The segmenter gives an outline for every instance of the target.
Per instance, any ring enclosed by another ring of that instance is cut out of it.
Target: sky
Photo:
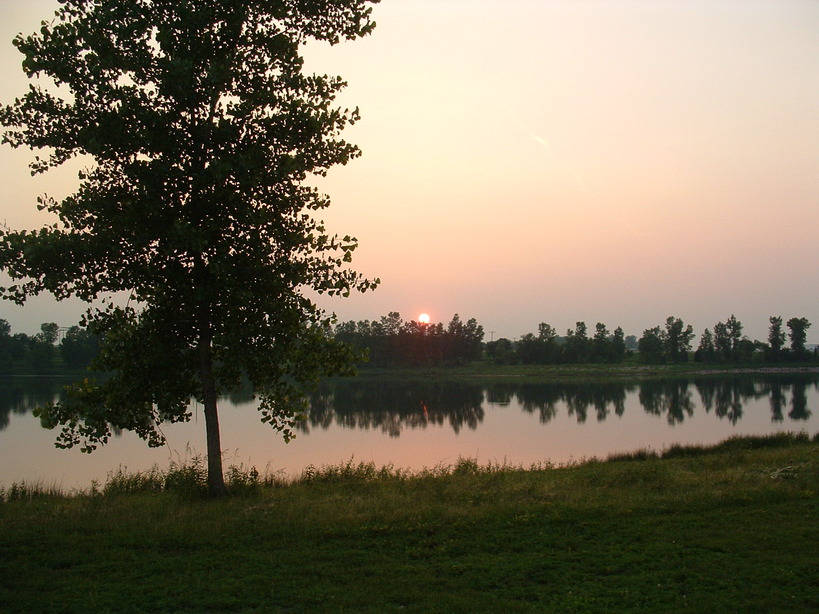
[[[491,339],[520,337],[546,322],[562,333],[584,320],[592,332],[597,321],[637,336],[673,315],[692,325],[696,334],[735,313],[752,339],[766,340],[769,315],[809,318],[808,343],[819,343],[819,2],[813,1],[383,0],[373,11],[378,25],[372,36],[335,46],[307,45],[307,70],[342,76],[349,84],[338,104],[361,109],[362,119],[343,136],[361,147],[363,155],[316,183],[334,202],[322,215],[331,231],[359,238],[353,268],[383,282],[375,292],[320,303],[344,320],[372,320],[397,310],[406,321],[428,312],[434,322],[476,318]],[[28,153],[0,147],[0,219],[13,228],[32,228],[50,221],[34,209],[37,194],[65,196],[76,187],[76,165],[32,179],[27,172]],[[57,0],[0,0],[0,102],[9,103],[28,86],[11,39],[19,32],[30,32],[53,13]],[[40,322],[76,323],[85,307],[42,297],[22,308],[0,303],[0,313],[16,332],[37,332]]]

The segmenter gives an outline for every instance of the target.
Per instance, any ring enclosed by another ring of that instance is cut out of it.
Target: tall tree
[[[794,355],[797,360],[803,360],[807,358],[807,351],[805,346],[806,340],[806,331],[811,325],[807,318],[803,317],[799,318],[794,317],[788,320],[787,325],[790,330],[791,349]]]
[[[626,344],[624,332],[622,328],[618,326],[615,330],[611,338],[612,352],[612,357],[615,362],[622,362],[625,356],[626,350]]]
[[[563,349],[565,363],[582,363],[587,362],[590,356],[590,341],[587,335],[587,325],[582,321],[576,322],[576,330],[567,329],[565,344]]]
[[[646,363],[651,364],[658,364],[663,362],[665,357],[664,349],[665,345],[664,332],[657,326],[650,329],[644,330],[643,334],[638,343],[638,347],[641,360]]]
[[[94,335],[85,329],[78,326],[73,326],[69,328],[61,342],[59,348],[60,354],[66,367],[73,369],[79,369],[88,367],[93,361],[99,353],[99,339]]]
[[[695,360],[705,362],[714,362],[716,355],[716,351],[714,342],[714,338],[710,330],[706,328],[703,333],[700,340],[697,351],[695,353]]]
[[[771,360],[780,360],[785,343],[786,335],[783,326],[783,320],[781,316],[770,316],[769,321],[770,325],[768,339],[768,358]]]
[[[733,356],[732,342],[732,338],[726,323],[719,322],[714,325],[714,332],[713,341],[716,353],[719,360],[731,360]]]
[[[665,332],[663,339],[668,356],[672,362],[684,362],[688,360],[688,353],[691,348],[691,343],[694,333],[691,325],[685,325],[681,319],[670,316],[666,319]]]
[[[725,324],[731,343],[732,358],[735,359],[739,358],[740,354],[740,346],[742,339],[743,324],[732,314],[728,319]]]
[[[604,323],[597,323],[592,341],[593,360],[596,362],[609,362],[611,355],[611,349],[609,339],[609,331]]]
[[[104,341],[97,368],[113,373],[103,384],[73,386],[67,400],[42,413],[47,426],[64,425],[57,445],[90,449],[110,438],[111,426],[133,430],[154,446],[164,441],[158,424],[190,419],[189,396],[202,401],[206,420],[209,484],[215,495],[224,494],[217,406],[218,392],[236,387],[245,371],[259,393],[262,420],[290,437],[302,387],[323,373],[342,371],[349,363],[350,354],[325,332],[331,319],[303,291],[343,296],[375,284],[346,268],[357,241],[328,235],[316,212],[328,206],[330,200],[304,181],[359,155],[358,149],[340,138],[340,131],[358,118],[357,110],[341,110],[332,103],[345,84],[340,78],[303,74],[300,46],[310,39],[335,43],[365,35],[374,27],[366,0],[63,0],[60,10],[35,34],[15,38],[28,77],[42,79],[13,104],[0,109],[4,143],[46,150],[31,166],[36,174],[83,154],[93,160],[75,193],[59,202],[43,196],[40,206],[58,217],[57,223],[34,232],[0,232],[0,265],[17,283],[2,290],[5,297],[20,302],[43,291],[93,301],[124,290],[134,299],[124,308],[107,301],[101,309],[89,309],[84,324]],[[41,87],[49,78],[58,88]]]

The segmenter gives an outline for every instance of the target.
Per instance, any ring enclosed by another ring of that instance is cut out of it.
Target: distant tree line
[[[781,316],[771,316],[768,343],[752,340],[742,334],[743,324],[733,314],[724,322],[718,322],[713,328],[703,331],[698,349],[692,353],[692,344],[695,334],[691,325],[687,325],[679,318],[670,315],[663,325],[646,329],[638,340],[634,335],[625,335],[619,326],[611,334],[605,324],[598,322],[591,337],[585,322],[577,322],[574,330],[568,329],[565,336],[559,336],[553,327],[542,322],[539,326],[537,334],[529,333],[514,341],[504,338],[484,344],[486,357],[496,364],[545,364],[618,363],[630,357],[646,364],[683,363],[691,359],[700,362],[804,362],[817,360],[817,352],[806,349],[806,331],[812,324],[804,317],[789,319],[785,324],[790,331],[786,334]],[[786,338],[790,339],[790,345],[786,346]]]
[[[679,318],[670,315],[663,325],[644,330],[642,336],[625,335],[621,326],[610,332],[605,324],[597,323],[591,336],[585,322],[578,322],[561,337],[550,324],[540,323],[537,334],[529,333],[514,341],[504,338],[483,343],[484,329],[474,318],[464,322],[456,313],[448,324],[403,321],[398,312],[391,312],[377,320],[350,321],[338,324],[334,331],[336,338],[368,354],[367,365],[377,367],[442,366],[462,364],[484,358],[496,364],[552,364],[619,363],[625,360],[635,360],[647,364],[681,363],[691,360],[704,363],[757,362],[774,363],[819,361],[817,350],[806,348],[807,332],[812,325],[806,317],[793,317],[785,322],[781,316],[770,316],[767,342],[749,339],[743,332],[743,325],[733,314],[725,321],[704,330],[696,350],[692,351],[694,331]],[[11,327],[5,319],[0,319],[0,374],[39,374],[80,370],[88,367],[99,352],[100,339],[81,326],[61,328],[55,323],[42,323],[40,332],[31,336],[21,333],[12,334]]]
[[[537,335],[529,332],[515,342],[502,338],[485,344],[487,357],[496,364],[560,364],[589,363],[617,363],[623,361],[627,352],[628,344],[622,328],[618,326],[612,334],[604,323],[597,323],[593,335],[589,336],[586,322],[577,322],[574,330],[568,329],[565,336],[559,336],[551,325],[544,323],[539,324]]]
[[[484,329],[473,319],[463,322],[456,313],[446,327],[441,323],[422,323],[414,321],[403,321],[398,312],[391,312],[378,320],[350,321],[338,324],[335,329],[335,338],[368,352],[368,365],[380,367],[455,365],[480,359],[483,352]]]
[[[768,362],[805,362],[817,357],[816,352],[810,352],[806,347],[807,331],[811,324],[806,317],[792,317],[785,323],[789,330],[787,336],[791,343],[786,347],[786,333],[783,328],[783,320],[781,316],[770,316],[769,321],[769,331],[767,343],[751,340],[742,334],[742,324],[732,315],[725,323],[719,322],[714,325],[713,333],[706,328],[701,338],[699,346],[694,354],[694,360],[704,362],[748,361],[758,359]]]
[[[78,370],[88,367],[93,359],[99,352],[99,339],[84,328],[73,326],[64,330],[60,340],[60,327],[55,323],[42,323],[40,332],[32,336],[21,333],[12,334],[11,327],[7,320],[0,318],[0,373],[5,374],[43,374],[57,371]]]

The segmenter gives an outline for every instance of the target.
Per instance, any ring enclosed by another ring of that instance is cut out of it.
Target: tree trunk
[[[215,497],[222,497],[227,495],[223,472],[220,433],[218,417],[216,386],[212,367],[211,334],[207,331],[201,333],[199,346],[200,360],[200,375],[203,387],[203,393],[204,413],[206,425],[208,484],[211,495]]]

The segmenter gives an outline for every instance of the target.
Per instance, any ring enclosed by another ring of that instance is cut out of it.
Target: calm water
[[[323,385],[313,399],[311,411],[297,438],[288,444],[261,422],[250,398],[223,399],[220,408],[223,447],[228,463],[254,465],[261,470],[297,476],[306,466],[366,461],[413,469],[455,463],[459,457],[477,458],[480,463],[503,462],[526,465],[547,460],[556,463],[647,448],[659,451],[672,444],[712,444],[733,435],[766,434],[781,431],[805,431],[813,436],[819,429],[819,374],[781,374],[764,376],[728,376],[621,383],[534,384],[420,381],[396,382],[349,380]],[[65,489],[89,487],[92,479],[104,481],[108,472],[122,465],[134,471],[205,453],[204,424],[201,407],[195,406],[192,422],[162,427],[169,443],[164,449],[149,449],[141,439],[126,432],[90,455],[54,448],[55,432],[44,430],[30,410],[59,396],[60,381],[29,378],[0,378],[0,485],[22,480],[61,484]]]

